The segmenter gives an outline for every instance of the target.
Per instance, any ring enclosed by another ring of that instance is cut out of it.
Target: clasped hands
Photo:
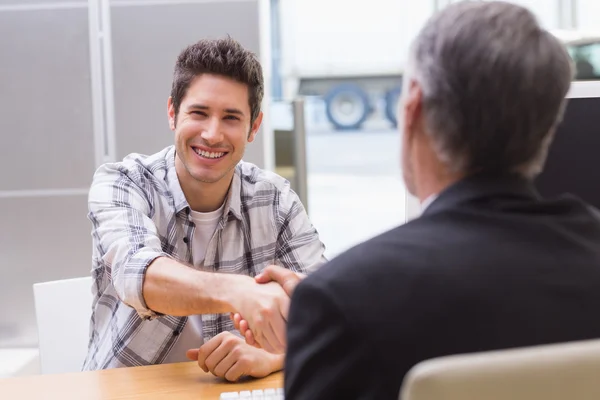
[[[269,266],[251,281],[243,287],[244,295],[239,297],[239,301],[233,304],[236,313],[232,313],[231,317],[237,330],[243,335],[244,340],[230,332],[223,332],[213,338],[198,349],[192,349],[187,352],[187,358],[198,362],[200,368],[217,376],[225,378],[230,381],[235,381],[244,376],[263,377],[283,367],[283,354],[286,348],[286,326],[291,294],[304,275],[276,266]]]
[[[286,344],[286,326],[289,307],[289,300],[296,286],[305,276],[305,275],[291,271],[288,269],[273,265],[268,267],[255,277],[255,281],[260,284],[266,284],[270,285],[277,284],[283,289],[287,297],[285,306],[281,310],[279,315],[273,309],[257,310],[250,310],[250,315],[255,317],[251,320],[244,312],[231,313],[231,317],[237,330],[243,335],[248,344],[258,348],[262,348],[270,353],[281,354],[285,352]]]

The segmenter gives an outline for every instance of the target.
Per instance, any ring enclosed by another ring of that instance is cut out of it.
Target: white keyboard
[[[238,399],[253,400],[284,400],[284,393],[283,388],[268,388],[270,389],[248,391],[230,392],[223,392],[220,396],[220,400]]]

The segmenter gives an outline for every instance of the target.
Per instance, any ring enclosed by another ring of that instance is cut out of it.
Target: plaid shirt
[[[156,364],[162,363],[185,326],[187,318],[163,315],[154,312],[146,306],[142,292],[143,279],[147,266],[157,257],[166,256],[192,266],[192,237],[194,229],[189,207],[179,183],[175,168],[175,148],[171,146],[152,156],[131,154],[121,162],[105,164],[95,173],[89,196],[89,218],[93,225],[93,313],[91,317],[89,351],[82,369],[89,370]],[[326,261],[323,255],[325,248],[296,194],[291,190],[288,182],[274,173],[263,171],[251,163],[240,162],[236,167],[223,215],[207,248],[203,265],[194,267],[209,271],[243,274],[254,276],[270,264],[277,264],[298,272],[310,272]],[[208,340],[223,331],[233,331],[234,327],[227,314],[207,314],[202,316],[204,341]]]

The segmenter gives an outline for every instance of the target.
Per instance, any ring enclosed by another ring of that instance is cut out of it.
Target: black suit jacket
[[[540,199],[530,183],[514,177],[497,178],[473,177],[455,184],[443,192],[419,218],[355,247],[334,259],[302,282],[293,293],[288,323],[288,350],[285,366],[285,400],[354,399],[397,399],[404,375],[418,362],[438,356],[594,338],[600,338],[600,212],[573,197],[548,200]]]

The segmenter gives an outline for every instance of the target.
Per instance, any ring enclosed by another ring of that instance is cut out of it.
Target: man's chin
[[[233,175],[235,167],[235,163],[234,165],[230,165],[208,166],[210,167],[196,165],[188,170],[193,179],[199,182],[206,183],[208,184],[221,182],[224,179],[231,179]]]
[[[224,171],[222,170],[217,171],[213,170],[208,170],[192,171],[191,175],[196,181],[209,184],[221,182],[224,179],[231,178],[231,174],[229,172],[233,169],[229,169]]]
[[[216,183],[222,180],[224,176],[223,175],[219,176],[216,176],[208,174],[194,174],[193,176],[196,181],[209,184],[214,183]]]

